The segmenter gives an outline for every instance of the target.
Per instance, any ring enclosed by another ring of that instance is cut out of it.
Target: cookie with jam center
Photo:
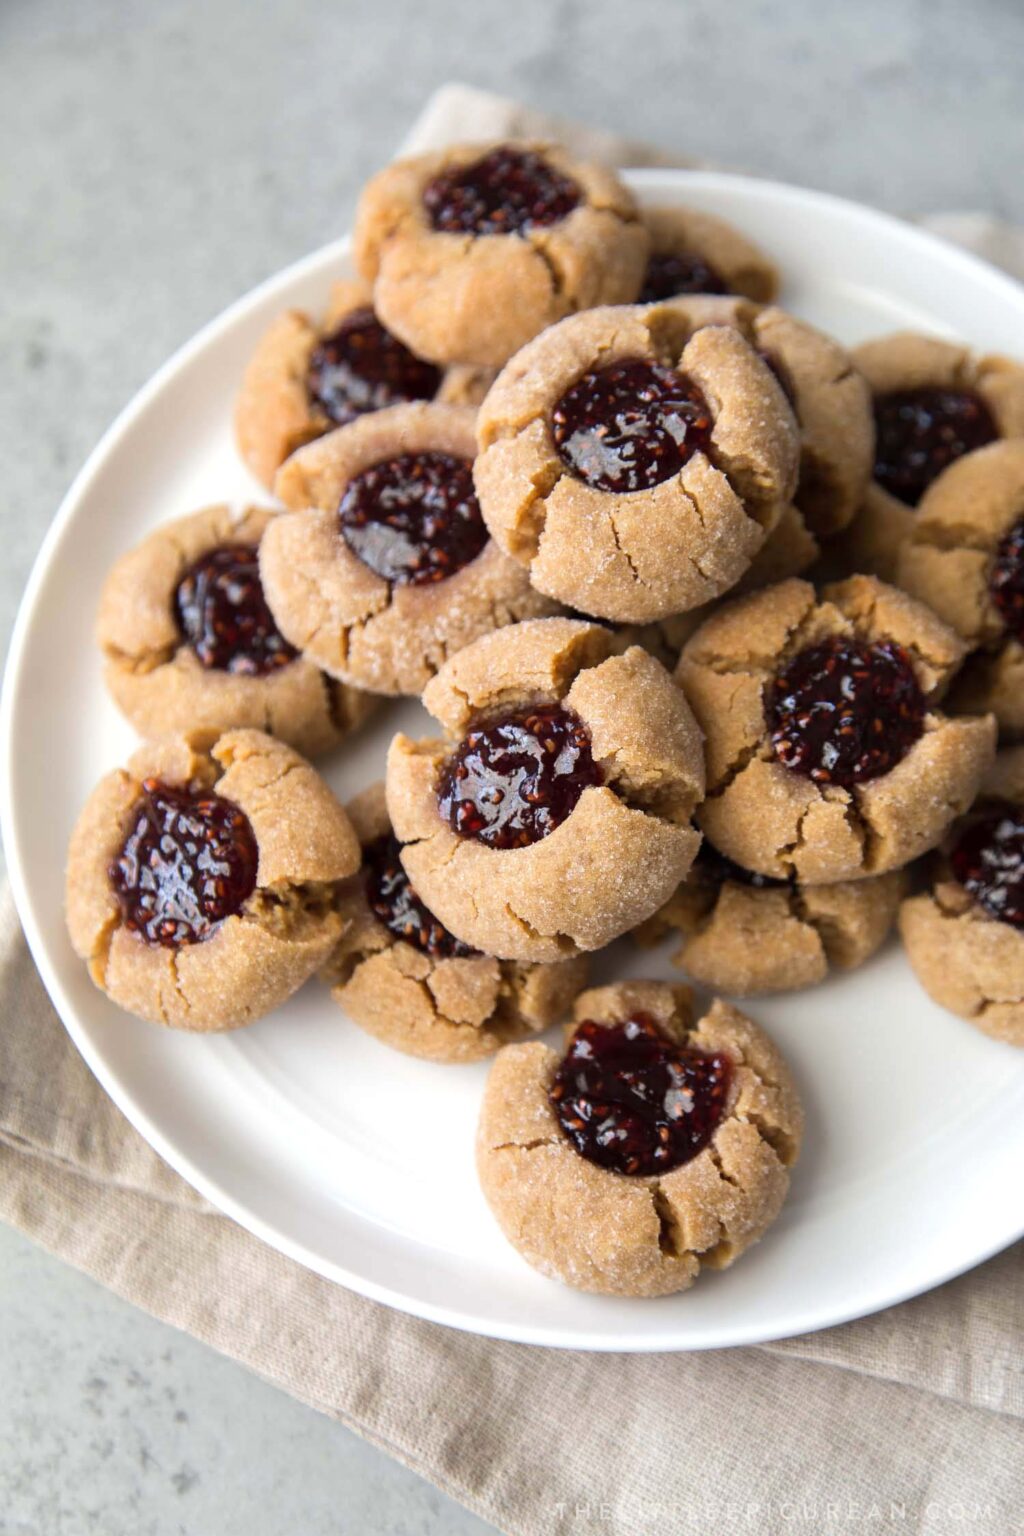
[[[775,299],[779,285],[778,269],[758,246],[729,222],[697,209],[675,205],[643,206],[641,216],[650,236],[651,246],[638,303],[659,302],[684,295],[736,295],[767,304]]]

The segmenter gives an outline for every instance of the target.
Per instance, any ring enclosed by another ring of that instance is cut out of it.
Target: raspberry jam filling
[[[592,756],[590,735],[583,723],[570,711],[554,704],[532,708],[470,730],[442,769],[438,789],[439,813],[454,833],[499,849],[511,849],[535,843],[550,834],[567,819],[586,787],[601,784],[604,776]]]
[[[969,824],[952,849],[950,861],[954,878],[993,918],[1024,929],[1024,814],[1020,807],[1006,805]]]
[[[887,393],[875,398],[876,451],[874,478],[886,491],[909,506],[916,506],[932,481],[948,466],[963,455],[993,441],[999,435],[986,403],[972,392],[940,387],[926,387]]]
[[[729,882],[738,883],[754,889],[779,888],[789,883],[756,872],[739,865],[711,844],[706,837],[702,842],[693,867],[699,879],[708,885],[719,886]]]
[[[391,933],[414,946],[423,953],[437,959],[473,956],[479,952],[457,939],[431,914],[412,888],[400,859],[401,845],[392,833],[373,841],[364,851],[365,890],[371,910]]]
[[[714,423],[702,394],[690,380],[672,368],[637,357],[583,375],[557,402],[551,414],[553,434],[561,460],[584,482],[601,490],[622,493],[651,488],[676,474],[696,452],[707,452]]]
[[[372,466],[350,480],[341,498],[338,514],[341,534],[355,555],[375,573],[395,585],[427,585],[453,575],[480,554],[489,536],[474,492],[471,461],[440,452],[427,451],[401,455]]]
[[[441,370],[416,356],[378,321],[370,308],[364,308],[351,312],[333,332],[322,338],[312,353],[307,375],[307,390],[310,400],[332,423],[343,426],[363,414],[398,403],[433,399],[441,385]]]
[[[436,231],[475,235],[516,234],[531,226],[551,226],[567,216],[580,202],[580,190],[574,181],[558,172],[543,156],[533,151],[500,146],[470,164],[444,171],[426,186],[422,201]]]
[[[1019,642],[1024,643],[1024,519],[1008,530],[997,546],[989,577],[989,588],[994,603],[1007,629]]]
[[[579,1026],[550,1088],[550,1098],[563,1130],[579,1154],[602,1167],[626,1175],[660,1175],[693,1159],[709,1143],[723,1117],[731,1079],[731,1060],[722,1053],[711,1054],[669,1041],[649,1016],[639,1013],[622,1023],[607,1025],[588,1020]]]
[[[727,295],[730,291],[722,276],[696,252],[652,254],[649,259],[642,288],[637,302],[644,303],[663,301],[679,295]]]
[[[134,823],[108,874],[121,908],[125,927],[150,944],[178,948],[207,939],[224,919],[238,912],[257,886],[258,850],[251,824],[238,806],[213,792],[190,788],[173,787],[152,778],[144,780],[133,812]]]
[[[817,782],[846,788],[890,772],[922,734],[926,705],[908,655],[902,647],[887,639],[870,643],[837,635],[797,654],[771,686],[766,701],[772,746],[779,761],[787,768]]]
[[[190,566],[180,580],[174,596],[174,613],[180,632],[204,668],[225,671],[237,675],[264,676],[292,662],[300,653],[286,642],[278,630],[262,591],[256,547],[249,545],[225,545],[207,552]]]

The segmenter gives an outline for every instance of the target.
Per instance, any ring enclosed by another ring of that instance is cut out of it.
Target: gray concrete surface
[[[454,77],[751,170],[837,191],[909,213],[979,206],[1024,220],[1020,62],[1024,54],[1024,13],[1015,0],[789,0],[517,0],[514,5],[465,0],[379,0],[373,4],[287,0],[0,0],[0,444],[5,489],[0,507],[0,645],[44,529],[73,473],[110,418],[175,346],[250,284],[346,227],[361,179],[390,153],[431,88]],[[0,1234],[0,1533],[22,1536],[277,1536],[278,1532],[421,1536],[481,1532],[485,1527],[375,1451],[189,1340],[131,1310],[5,1230]]]

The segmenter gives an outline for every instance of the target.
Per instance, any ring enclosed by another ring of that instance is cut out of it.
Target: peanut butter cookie
[[[86,803],[70,840],[66,880],[66,916],[73,947],[87,963],[94,983],[122,1008],[147,1020],[192,1031],[228,1030],[251,1022],[284,1001],[325,962],[341,935],[343,923],[335,908],[337,886],[359,867],[359,843],[343,810],[317,773],[291,748],[256,730],[230,731],[212,742],[209,734],[166,739],[139,749],[126,768],[104,776]]]
[[[683,294],[736,294],[761,302],[771,302],[776,296],[779,284],[778,271],[761,249],[727,221],[699,210],[675,205],[643,207],[641,216],[650,236],[651,248],[638,303],[658,302]]]
[[[690,818],[704,788],[700,735],[685,699],[663,667],[639,646],[614,655],[616,639],[608,629],[580,621],[553,618],[522,623],[478,640],[451,659],[424,691],[423,702],[448,733],[446,740],[393,739],[387,760],[387,803],[406,871],[430,911],[463,942],[505,959],[551,961],[601,947],[648,916],[663,903],[689,868],[699,843]]]
[[[504,1234],[525,1260],[545,1275],[585,1291],[628,1296],[660,1296],[688,1289],[703,1268],[725,1269],[762,1236],[780,1212],[802,1139],[803,1115],[795,1085],[781,1054],[755,1023],[719,1000],[695,1023],[689,988],[633,981],[586,992],[578,997],[564,1057],[539,1041],[505,1047],[496,1057],[485,1089],[477,1137],[477,1168],[485,1197]]]
[[[905,883],[902,871],[828,885],[805,886],[760,875],[734,864],[705,839],[692,870],[663,908],[637,930],[634,936],[643,946],[654,944],[674,929],[683,936],[672,962],[705,988],[737,996],[799,990],[822,982],[831,969],[850,970],[860,966],[878,950],[892,929]]]
[[[913,970],[932,999],[992,1037],[1024,1048],[1024,748],[1018,747],[999,753],[976,808],[953,830],[935,861],[931,890],[905,900],[900,911],[900,929]]]
[[[520,619],[554,613],[558,605],[532,589],[527,573],[489,538],[475,495],[471,468],[475,445],[472,409],[434,404],[406,404],[367,415],[296,452],[278,474],[276,492],[292,513],[271,526],[261,548],[261,572],[271,609],[285,637],[328,674],[381,694],[418,694],[448,656],[486,632]]]
[[[776,378],[735,326],[703,323],[695,330],[684,300],[660,305],[608,307],[566,319],[531,342],[503,369],[480,409],[477,424],[480,453],[474,473],[483,516],[498,545],[529,569],[533,586],[581,612],[625,623],[644,623],[698,606],[728,590],[747,569],[795,488],[798,459],[797,429],[790,406]]]
[[[363,848],[363,869],[340,892],[337,907],[346,929],[322,976],[332,984],[332,996],[355,1023],[388,1046],[410,1055],[444,1063],[476,1061],[493,1054],[501,1045],[527,1037],[564,1018],[586,981],[587,959],[582,956],[550,964],[521,963],[489,957],[455,939],[424,905],[412,887],[400,861],[400,845],[391,831],[382,782],[357,797],[347,809]]]
[[[1005,738],[1019,738],[1024,732],[1024,436],[980,448],[953,464],[933,482],[922,498],[911,532],[899,553],[899,582],[906,590],[926,602],[961,635],[971,652],[950,696],[952,708],[972,712],[992,710]]]
[[[264,729],[311,757],[328,750],[366,718],[376,703],[371,695],[330,679],[286,641],[276,625],[265,600],[259,574],[258,546],[277,514],[254,506],[237,515],[227,505],[212,506],[164,525],[116,563],[103,586],[96,633],[106,660],[104,679],[114,699],[136,730],[147,739],[192,730]]]
[[[245,371],[235,407],[235,434],[240,456],[265,487],[272,488],[278,467],[300,446],[368,412],[404,401],[437,399],[453,403],[478,405],[493,377],[493,372],[460,367],[442,370],[416,356],[383,326],[372,311],[370,286],[359,280],[341,280],[333,285],[327,312],[319,326],[306,313],[291,309],[278,317],[261,339]]]
[[[819,601],[812,585],[797,578],[721,606],[686,644],[676,674],[705,733],[708,788],[696,820],[716,847],[735,862],[760,874],[810,885],[827,884],[895,870],[937,844],[954,818],[970,805],[994,752],[995,722],[991,716],[950,719],[936,705],[962,658],[963,642],[926,607],[872,577],[856,577],[826,590]]]
[[[578,161],[556,145],[524,143],[458,144],[392,164],[371,180],[360,198],[354,235],[355,257],[362,275],[373,285],[373,305],[386,325],[420,355],[436,362],[499,368],[526,341],[567,314],[599,305],[634,301],[640,289],[650,241],[631,195],[610,169]]]
[[[826,551],[826,573],[840,575],[856,572],[874,574],[888,581],[896,581],[900,549],[914,528],[915,511],[932,481],[958,459],[999,438],[1024,437],[1024,367],[1002,356],[976,356],[960,345],[906,331],[864,343],[852,352],[853,362],[869,384],[874,400],[876,445],[873,475],[859,512],[845,535]]]

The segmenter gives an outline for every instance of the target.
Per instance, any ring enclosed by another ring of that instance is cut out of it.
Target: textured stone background
[[[734,166],[846,194],[908,214],[976,206],[1024,220],[1024,135],[1020,85],[1024,12],[1015,0],[789,0],[515,0],[416,0],[203,0],[0,0],[0,447],[3,469],[0,641],[3,645],[38,542],[73,474],[113,415],[178,344],[251,284],[347,227],[360,181],[390,153],[432,88],[455,77]],[[0,1232],[0,1532],[7,1536],[276,1536],[287,1529],[303,1536],[427,1536],[485,1531],[484,1526],[363,1443],[169,1329],[146,1319],[4,1230]]]

